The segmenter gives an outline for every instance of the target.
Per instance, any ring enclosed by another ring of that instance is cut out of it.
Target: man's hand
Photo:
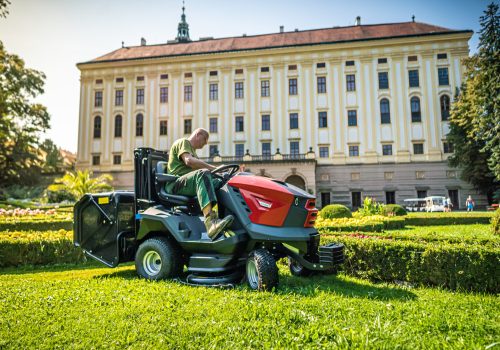
[[[187,153],[183,153],[180,157],[185,164],[187,166],[194,170],[203,169],[214,170],[216,167],[200,160],[196,158],[189,153],[185,152]]]

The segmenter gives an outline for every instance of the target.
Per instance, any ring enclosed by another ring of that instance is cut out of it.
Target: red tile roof
[[[333,43],[415,36],[472,32],[468,30],[454,30],[418,22],[396,23],[352,26],[269,34],[205,40],[186,43],[172,43],[156,45],[124,47],[85,63],[92,63],[177,56],[237,51],[265,49],[284,47]]]

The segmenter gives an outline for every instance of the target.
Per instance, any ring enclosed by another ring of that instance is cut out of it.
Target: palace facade
[[[359,17],[355,26],[288,32],[281,28],[277,33],[216,39],[209,37],[191,41],[183,12],[176,39],[160,45],[147,45],[143,38],[140,45],[123,47],[90,61],[78,64],[81,78],[77,168],[114,174],[117,187],[133,188],[133,148],[144,146],[165,150],[177,139],[188,135],[199,126],[210,131],[209,145],[197,155],[215,163],[244,163],[248,171],[292,183],[316,195],[320,206],[330,203],[342,203],[354,208],[360,206],[363,197],[370,196],[382,202],[402,204],[404,199],[434,195],[450,196],[456,207],[464,207],[467,195],[473,195],[478,205],[486,200],[460,179],[458,170],[447,167],[447,159],[454,147],[446,141],[450,103],[462,82],[464,68],[461,62],[469,54],[468,41],[474,32],[467,30],[454,30],[414,21],[401,23],[361,25]]]

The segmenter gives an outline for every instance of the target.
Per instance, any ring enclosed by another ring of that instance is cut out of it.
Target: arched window
[[[138,114],[136,117],[136,136],[143,136],[143,116],[142,114]]]
[[[101,138],[101,127],[102,123],[101,118],[100,116],[96,116],[94,119],[94,123],[93,134],[95,139],[97,139]]]
[[[420,99],[417,97],[412,97],[410,101],[411,107],[411,118],[412,122],[421,122],[421,112]]]
[[[441,115],[442,121],[446,121],[449,119],[450,99],[448,95],[443,95],[442,97],[441,95],[440,101]]]
[[[389,100],[385,98],[380,101],[381,124],[389,124],[391,123],[390,116],[390,109]]]
[[[114,136],[118,138],[121,137],[122,137],[122,117],[121,115],[117,115],[115,118],[115,125],[114,132]]]

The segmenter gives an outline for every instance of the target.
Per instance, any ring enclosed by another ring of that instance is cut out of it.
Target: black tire
[[[265,249],[259,249],[251,252],[247,260],[246,267],[246,277],[249,287],[254,290],[263,291],[269,291],[278,286],[279,278],[278,269],[274,257]]]
[[[159,280],[178,277],[181,273],[183,268],[183,263],[180,251],[165,237],[156,237],[145,240],[139,247],[136,253],[135,262],[136,270],[139,276],[151,280]]]
[[[308,277],[312,275],[314,271],[310,270],[306,268],[297,261],[294,259],[290,257],[288,257],[288,264],[291,274],[295,276],[302,277]]]

